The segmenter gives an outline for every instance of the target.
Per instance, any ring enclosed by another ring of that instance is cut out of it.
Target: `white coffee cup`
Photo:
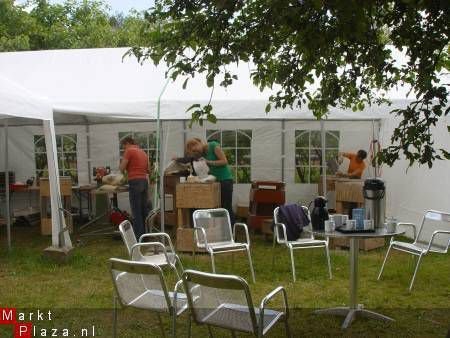
[[[326,220],[324,223],[325,228],[325,232],[333,232],[335,229],[335,222],[332,220]]]
[[[371,220],[364,220],[364,230],[373,230],[374,228],[373,221]]]
[[[346,229],[349,230],[355,230],[356,228],[356,220],[347,220],[346,225]]]

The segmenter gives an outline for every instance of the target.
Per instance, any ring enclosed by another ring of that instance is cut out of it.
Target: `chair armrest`
[[[264,313],[264,311],[268,302],[274,298],[277,294],[281,293],[284,305],[284,311],[286,315],[286,320],[289,316],[289,310],[287,296],[285,289],[281,285],[273,290],[263,298],[260,304],[260,323],[263,323]]]
[[[427,251],[429,251],[433,243],[435,237],[439,234],[449,234],[450,236],[450,231],[442,230],[436,230],[438,231],[434,231],[431,237],[430,241],[428,245]]]
[[[200,232],[202,234],[204,241],[205,248],[206,247],[208,247],[208,244],[205,229],[201,227],[194,227],[194,232],[196,239],[197,244],[199,244],[200,240],[199,242],[198,232]]]
[[[248,229],[247,225],[244,223],[236,223],[234,224],[233,233],[233,239],[236,240],[236,227],[239,226],[243,228],[244,228],[245,233],[246,237],[246,242],[249,246],[250,245],[250,241]]]
[[[397,227],[404,226],[408,227],[413,229],[413,237],[415,241],[417,233],[416,225],[414,223],[406,222],[399,222],[398,224],[397,222]]]
[[[167,240],[169,246],[172,253],[175,253],[174,246],[173,248],[172,242],[170,237],[167,233],[161,232],[157,233],[149,233],[141,235],[141,236],[139,239],[139,243],[142,243],[142,240],[145,238],[151,238],[155,237],[158,238],[160,237],[166,240]]]
[[[174,314],[172,315],[176,316],[177,314],[177,299],[179,291],[180,286],[183,286],[183,284],[182,280],[179,280],[175,285],[173,293],[173,302]]]
[[[137,243],[133,245],[130,251],[130,255],[133,259],[133,254],[136,249],[139,248],[149,246],[147,247],[153,246],[157,246],[161,248],[166,258],[167,263],[170,263],[167,253],[166,248],[161,242],[147,242],[143,243]]]
[[[281,223],[275,223],[274,231],[277,233],[274,232],[274,236],[276,236],[278,243],[282,243],[287,244],[287,235],[286,228],[285,224]],[[276,228],[281,228],[283,232],[283,240],[280,240],[279,235],[278,229]]]

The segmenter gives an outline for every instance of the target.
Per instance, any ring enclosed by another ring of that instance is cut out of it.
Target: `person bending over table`
[[[367,156],[367,152],[363,150],[358,150],[358,152],[356,153],[344,152],[340,152],[339,155],[348,158],[350,161],[349,166],[347,172],[347,174],[344,174],[339,172],[338,171],[337,176],[361,179],[363,173],[366,167],[366,165],[364,161]]]
[[[233,185],[233,175],[226,156],[221,148],[219,143],[213,140],[205,142],[198,138],[190,138],[186,144],[186,153],[190,156],[197,158],[204,157],[210,169],[210,174],[215,176],[221,187],[221,206],[229,212],[231,224],[233,225],[235,221],[234,213],[232,207]]]
[[[145,232],[145,220],[149,211],[148,198],[148,183],[149,161],[147,154],[138,146],[132,137],[127,137],[122,140],[122,144],[125,151],[119,166],[121,172],[127,172],[128,176],[129,192],[129,198],[131,210],[134,218],[132,224],[135,235],[138,240]]]

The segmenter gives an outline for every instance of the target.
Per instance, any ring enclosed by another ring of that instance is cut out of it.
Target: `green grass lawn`
[[[297,283],[292,282],[287,249],[279,246],[276,250],[276,264],[272,270],[272,247],[260,236],[252,236],[252,254],[257,282],[250,285],[254,303],[259,304],[261,298],[276,286],[283,285],[287,291],[291,310],[290,325],[294,336],[320,337],[324,336],[335,337],[385,336],[390,337],[446,337],[450,322],[450,255],[430,255],[424,258],[412,293],[408,292],[409,281],[412,275],[414,260],[412,256],[396,252],[390,257],[382,281],[377,281],[376,277],[385,253],[385,249],[360,254],[359,265],[360,276],[359,291],[359,302],[372,309],[395,318],[396,322],[388,323],[358,318],[347,331],[340,328],[343,318],[313,314],[314,309],[348,305],[349,281],[348,251],[331,251],[333,279],[328,279],[323,249],[300,250],[296,252]],[[40,329],[58,328],[61,337],[65,328],[70,329],[70,336],[80,336],[81,328],[88,328],[89,337],[95,325],[95,336],[110,337],[111,333],[113,288],[109,272],[108,257],[126,258],[126,251],[122,241],[109,238],[91,239],[76,247],[70,261],[63,265],[54,264],[42,256],[42,250],[50,244],[50,239],[39,235],[37,229],[21,228],[13,231],[13,251],[9,254],[5,249],[5,234],[3,228],[1,233],[0,266],[0,307],[17,307],[19,312],[28,313],[38,310],[52,313],[51,320],[33,321],[39,335]],[[119,312],[119,337],[159,337],[160,332],[155,314],[127,309]],[[245,254],[235,254],[233,269],[229,255],[218,256],[216,261],[218,272],[237,274],[251,281]],[[206,255],[180,255],[185,267],[206,271],[210,271],[210,260]],[[179,322],[179,337],[186,336],[187,316],[182,316]],[[207,328],[193,325],[193,337],[207,336]],[[283,325],[278,325],[269,333],[271,337],[284,336]],[[0,325],[0,337],[11,337],[11,328]],[[229,332],[215,328],[214,335],[218,337],[230,337]],[[175,279],[172,274],[167,277],[173,287]],[[166,316],[164,323],[169,335],[169,321]]]

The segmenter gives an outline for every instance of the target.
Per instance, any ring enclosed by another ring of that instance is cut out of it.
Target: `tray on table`
[[[364,230],[364,229],[359,230],[353,229],[346,229],[343,227],[337,227],[335,230],[342,233],[346,234],[355,233],[374,233],[375,231],[375,229],[368,229]]]

